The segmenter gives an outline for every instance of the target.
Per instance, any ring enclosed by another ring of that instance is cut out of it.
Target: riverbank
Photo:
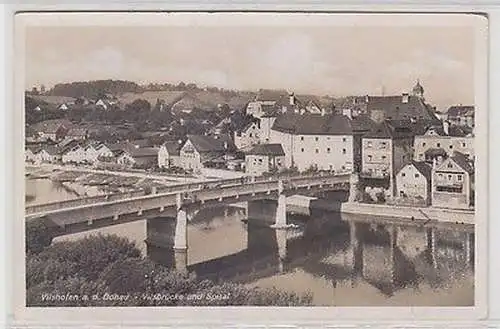
[[[313,209],[330,210],[334,210],[343,213],[372,216],[376,216],[393,217],[423,221],[434,221],[454,223],[465,224],[474,224],[475,211],[471,210],[450,209],[431,207],[417,207],[399,206],[372,204],[366,204],[351,202],[346,202],[342,203],[325,200],[313,200],[310,205]]]
[[[369,216],[398,218],[402,219],[422,221],[433,221],[466,224],[474,224],[475,211],[471,210],[450,209],[431,207],[416,207],[358,203],[354,202],[344,202],[333,200],[321,199],[299,195],[295,195],[287,198],[287,209],[291,212],[298,213],[302,213],[313,210],[317,210]]]

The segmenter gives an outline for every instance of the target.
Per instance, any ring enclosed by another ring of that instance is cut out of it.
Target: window
[[[346,142],[346,138],[345,137],[341,140],[344,142]]]
[[[342,165],[341,169],[342,167],[342,170],[345,170],[346,166],[345,168],[345,165]]]
[[[343,149],[342,152],[344,154],[346,154],[346,149]]]
[[[301,152],[304,152],[304,148],[301,148]]]
[[[330,153],[331,149],[329,148],[327,148],[327,153]]]
[[[417,178],[419,178],[421,176],[417,173],[415,173],[414,177]]]
[[[462,181],[462,175],[457,175],[457,177],[458,181]]]
[[[447,167],[449,168],[453,168],[453,167],[452,163],[448,163]]]
[[[368,157],[368,161],[372,161],[372,155],[368,155],[367,159]]]
[[[252,137],[252,133],[249,133],[249,137]]]
[[[452,149],[453,147],[453,145],[449,145],[449,148]]]
[[[426,145],[425,141],[424,143],[423,141],[422,146],[425,147]]]
[[[451,180],[452,179],[452,175],[448,175],[448,180]]]
[[[263,162],[263,160],[261,159],[259,159],[259,164],[262,164]]]
[[[304,141],[304,137],[302,135],[300,138],[301,141]]]
[[[315,137],[315,141],[319,141],[319,137]]]
[[[366,146],[368,147],[366,148],[371,148],[372,147],[372,143],[370,140],[369,142],[367,142]]]
[[[438,143],[436,145],[438,148],[442,146],[440,145],[442,144]]]
[[[402,173],[402,177],[405,177],[407,175],[404,173]]]
[[[462,143],[462,147],[466,148],[464,147],[466,147],[466,143]]]
[[[319,149],[317,149],[316,148],[315,153],[319,153]]]
[[[381,142],[380,147],[381,149],[385,149],[387,147],[387,143],[385,142]]]
[[[443,177],[443,174],[438,174],[438,177],[441,178]]]
[[[385,154],[384,156],[381,157],[382,160],[385,160],[386,158]]]

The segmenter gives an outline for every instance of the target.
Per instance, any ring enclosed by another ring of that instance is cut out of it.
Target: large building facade
[[[347,117],[339,115],[331,115],[286,113],[277,117],[270,132],[270,142],[274,144],[281,144],[285,154],[285,163],[287,167],[295,167],[301,171],[313,168],[320,170],[347,171],[352,171],[353,167],[353,136],[350,121]]]

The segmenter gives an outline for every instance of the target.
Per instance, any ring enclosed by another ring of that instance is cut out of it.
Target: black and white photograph
[[[94,13],[76,17],[61,12],[55,16],[31,14],[15,17],[23,32],[16,37],[18,90],[15,107],[22,115],[23,142],[18,147],[24,162],[24,214],[22,232],[24,250],[19,251],[26,308],[209,306],[366,307],[478,307],[477,274],[481,249],[478,228],[485,223],[485,194],[484,148],[477,138],[486,138],[485,77],[478,74],[487,55],[477,47],[485,43],[486,17],[470,14],[390,14],[324,15],[256,14],[210,14],[148,14],[140,25],[129,22],[128,17]]]

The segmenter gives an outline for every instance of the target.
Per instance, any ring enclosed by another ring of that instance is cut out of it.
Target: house
[[[475,110],[475,106],[468,106],[458,105],[456,106],[452,106],[448,109],[447,114],[447,120],[456,125],[470,127],[468,128],[473,128],[474,126]]]
[[[56,146],[52,145],[47,145],[42,147],[38,150],[38,151],[34,156],[34,162],[39,164],[42,163],[55,163],[57,162],[61,159],[59,150]]]
[[[102,99],[98,99],[100,100],[97,100],[95,104],[98,108],[100,107],[102,109],[107,110],[109,105],[108,102],[107,102]]]
[[[30,127],[36,134],[39,139],[44,140],[48,140],[57,141],[62,139],[66,136],[67,132],[72,128],[72,123],[67,120],[54,119],[56,120],[48,120],[40,122],[35,124]]]
[[[76,128],[71,128],[66,135],[66,138],[70,138],[76,140],[86,140],[88,137],[88,130],[85,128],[78,128],[74,127]]]
[[[26,162],[30,162],[32,163],[36,161],[36,155],[39,151],[42,148],[39,146],[29,146],[25,148],[25,160]]]
[[[405,201],[409,201],[414,205],[429,205],[431,202],[431,189],[432,167],[424,162],[412,161],[404,166],[403,166],[396,176],[396,189],[397,193],[396,198],[402,199]]]
[[[102,143],[100,144],[96,144],[98,145],[94,148],[95,150],[96,157],[95,157],[91,159],[87,159],[93,163],[94,163],[100,160],[101,159],[107,159],[112,158],[114,154],[113,153],[112,151],[106,144]]]
[[[247,124],[240,129],[236,130],[234,134],[234,143],[238,149],[245,149],[254,145],[258,144],[260,141],[259,133],[260,134],[260,119],[254,119],[254,120],[247,122]]]
[[[122,151],[117,160],[117,163],[130,167],[149,168],[153,167],[157,164],[158,150],[157,148],[137,148],[127,151]]]
[[[349,118],[341,115],[327,114],[316,114],[288,112],[276,117],[271,128],[269,142],[271,144],[281,144],[285,153],[285,167],[295,167],[302,171],[311,168],[316,168],[321,170],[352,171],[353,167],[353,136],[351,124]]]
[[[82,163],[86,161],[86,153],[84,148],[79,144],[75,144],[77,145],[71,145],[71,147],[69,147],[62,151],[62,162],[65,163]]]
[[[180,158],[180,149],[182,145],[181,141],[175,142],[177,141],[167,141],[161,145],[158,151],[158,167],[160,168],[181,167]]]
[[[371,131],[365,134],[362,138],[362,155],[361,172],[360,176],[368,182],[384,187],[389,194],[394,196],[395,192],[395,186],[394,182],[396,173],[407,163],[412,159],[413,153],[412,149],[413,145],[413,133],[410,127],[406,125],[397,125],[388,121],[377,122]]]
[[[128,167],[130,167],[134,166],[135,162],[134,158],[132,156],[129,151],[119,150],[117,151],[115,151],[114,154],[117,159],[117,161],[116,162],[121,165]]]
[[[415,136],[414,143],[414,159],[418,161],[425,161],[432,163],[433,159],[438,156],[451,156],[456,150],[472,159],[474,156],[474,137],[471,130],[457,125],[451,125],[449,121],[444,121],[442,126],[432,126],[428,128],[424,134]]]
[[[192,170],[197,171],[205,167],[209,167],[213,166],[215,162],[220,162],[227,155],[235,151],[236,147],[230,137],[226,135],[211,136],[205,135],[188,135],[186,141],[180,150],[180,166],[186,170]]]
[[[245,156],[245,172],[254,175],[261,175],[267,172],[274,172],[279,170],[285,168],[285,153],[281,145],[282,144],[260,144],[254,146]]]
[[[63,103],[57,108],[60,110],[65,111],[69,109],[69,107],[64,103]]]
[[[36,106],[33,110],[33,111],[40,112],[42,110],[40,106]]]
[[[455,151],[452,156],[439,163],[434,160],[432,171],[432,205],[436,207],[466,209],[470,209],[474,204],[474,193],[473,189],[474,181],[474,171],[473,162],[468,159],[465,155],[459,152]]]

